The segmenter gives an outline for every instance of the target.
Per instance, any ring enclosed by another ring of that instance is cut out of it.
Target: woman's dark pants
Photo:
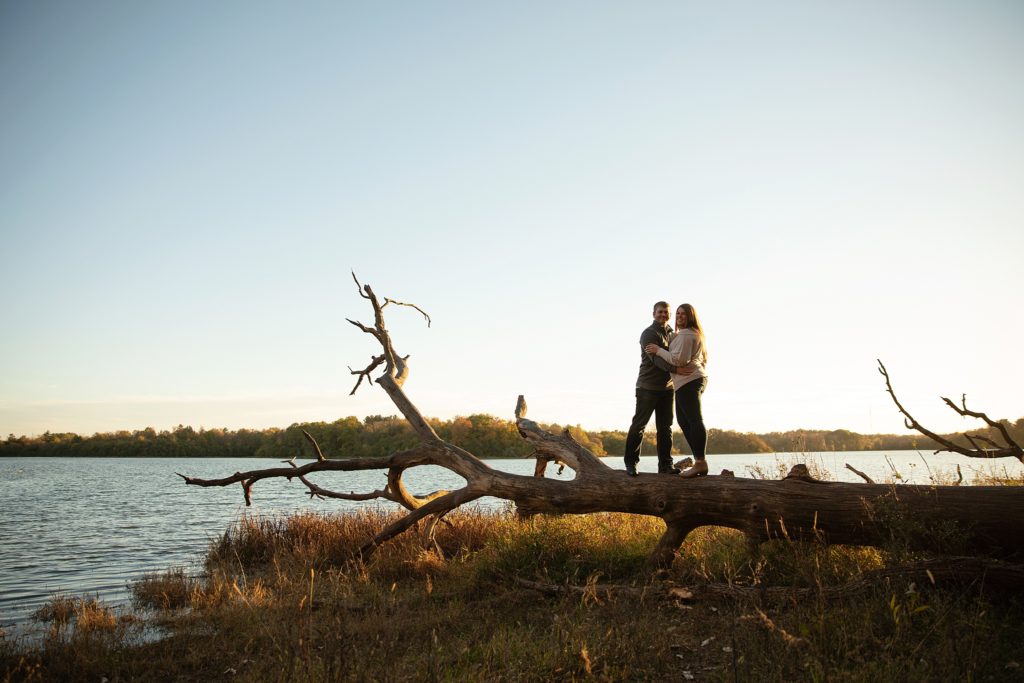
[[[707,377],[701,377],[685,384],[675,392],[675,402],[677,423],[680,427],[687,442],[696,460],[704,460],[706,455],[707,433],[703,420],[701,406],[701,398],[707,383]]]

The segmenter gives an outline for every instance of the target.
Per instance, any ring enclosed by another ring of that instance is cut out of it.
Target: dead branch
[[[388,470],[387,478],[388,482],[387,490],[394,496],[392,500],[399,503],[408,510],[414,510],[435,499],[450,493],[448,490],[440,490],[421,496],[415,496],[407,490],[402,481],[402,475],[407,468],[405,467],[393,467]]]
[[[422,464],[431,464],[436,454],[435,450],[429,446],[422,446],[381,458],[356,458],[333,460],[324,459],[311,462],[298,468],[293,461],[287,461],[291,466],[287,468],[271,468],[241,472],[236,472],[231,476],[219,479],[205,479],[178,474],[188,484],[202,487],[225,486],[235,483],[242,483],[247,507],[251,502],[251,488],[257,481],[269,478],[298,478],[306,484],[310,491],[319,496],[350,500],[366,500],[374,498],[385,498],[399,502],[391,491],[387,491],[365,497],[356,497],[364,494],[343,494],[327,490],[313,484],[304,478],[311,473],[327,471],[354,471],[399,468],[403,469]]]
[[[973,411],[968,409],[966,403],[966,394],[962,394],[960,407],[953,403],[949,398],[941,397],[946,404],[961,416],[967,416],[980,419],[986,422],[989,426],[997,429],[1001,434],[1008,446],[1021,448],[1010,436],[1006,427],[1002,422],[993,420],[984,412]]]
[[[519,395],[515,410],[518,432],[535,447],[534,457],[548,461],[556,461],[564,463],[577,472],[588,470],[604,471],[610,469],[604,462],[573,439],[566,429],[562,435],[554,435],[541,428],[534,422],[526,418],[527,406],[524,396]]]
[[[855,468],[847,462],[844,467],[851,471],[859,476],[863,479],[869,484],[874,484],[875,482],[867,475],[863,472]]]
[[[402,302],[392,299],[384,297],[384,302],[381,308],[385,308],[387,305],[392,304],[399,306],[411,307],[423,315],[427,323],[428,327],[430,327],[432,322],[430,316],[418,306],[414,304]]]
[[[385,356],[382,354],[372,358],[370,363],[364,370],[353,370],[350,365],[348,367],[350,374],[358,376],[357,382],[351,391],[349,395],[354,395],[365,378],[368,382],[372,382],[369,375],[380,366],[385,361]]]
[[[381,531],[369,542],[360,548],[359,553],[360,557],[367,558],[379,545],[403,532],[420,520],[432,515],[442,516],[454,509],[481,496],[467,487],[446,494],[431,501],[414,510],[409,514],[393,523]]]
[[[1006,445],[1001,447],[993,441],[984,437],[980,438],[994,446],[993,448],[980,448],[971,436],[966,437],[975,448],[968,448],[955,443],[949,439],[926,428],[917,421],[898,400],[891,383],[890,377],[883,363],[878,359],[879,371],[885,379],[887,391],[898,409],[905,419],[905,424],[908,429],[913,429],[932,439],[942,446],[936,453],[944,451],[954,452],[969,457],[993,459],[994,458],[1013,457],[1024,463],[1024,449],[1011,438],[1004,424],[993,420],[983,412],[967,410],[965,394],[962,399],[962,408],[947,398],[941,397],[946,404],[960,415],[982,419],[991,427],[996,428],[1004,438]]]
[[[977,446],[976,441],[980,441],[986,443],[995,448],[1000,448],[999,444],[993,440],[983,435],[979,434],[975,434],[973,435],[965,433],[964,436],[977,448],[981,448]]]
[[[746,621],[756,621],[768,631],[778,635],[788,647],[796,648],[808,645],[808,641],[806,639],[794,636],[779,626],[772,620],[761,609],[755,608],[755,614],[742,616],[739,620]]]
[[[317,442],[313,436],[306,430],[302,430],[302,433],[312,446],[315,452],[318,461],[323,461],[326,459],[323,454]]]

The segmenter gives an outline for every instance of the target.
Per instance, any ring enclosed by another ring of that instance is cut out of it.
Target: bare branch
[[[921,425],[903,406],[898,399],[893,389],[889,375],[883,363],[878,360],[880,374],[885,378],[887,391],[898,409],[904,417],[907,428],[915,430],[927,436],[944,447],[935,452],[946,450],[970,457],[981,458],[991,458],[1014,457],[1024,462],[1024,450],[1009,438],[1004,426],[1000,423],[994,422],[984,414],[959,408],[949,398],[942,398],[946,403],[962,416],[980,417],[990,424],[999,427],[1007,440],[1008,446],[1004,448],[986,449],[979,448],[971,449],[959,445]]]
[[[349,395],[354,395],[365,377],[369,384],[372,380],[369,376],[371,372],[381,365],[385,359],[383,354],[372,358],[371,363],[364,369],[359,371],[353,370],[350,365],[348,368],[351,374],[359,376],[355,385]]]
[[[965,433],[963,436],[967,439],[975,450],[984,450],[984,447],[980,445],[974,436]]]
[[[367,493],[343,493],[337,492],[323,488],[311,482],[304,475],[297,475],[297,477],[308,489],[307,493],[311,498],[315,497],[320,499],[329,498],[339,499],[353,501],[364,501],[383,498],[397,502],[387,489],[381,490],[377,490]],[[284,461],[294,468],[297,468],[293,458],[288,461]]]
[[[451,526],[450,522],[444,518],[448,511],[445,511],[431,516],[426,525],[424,531],[424,548],[431,549],[436,552],[439,558],[444,559],[444,553],[436,538],[435,533],[438,523],[442,521]]]
[[[377,490],[365,493],[357,493],[355,492],[343,493],[325,489],[311,482],[305,476],[298,476],[299,480],[307,486],[310,497],[328,498],[352,501],[365,501],[377,499],[384,499],[396,502],[395,497],[387,490]]]
[[[422,314],[428,325],[428,329],[431,325],[431,319],[429,315],[415,304],[407,303],[384,297],[384,302],[381,307],[382,309],[390,304],[394,304],[398,306],[410,307],[416,310]]]
[[[781,627],[768,617],[768,615],[760,609],[755,607],[755,614],[742,616],[741,615],[740,620],[746,620],[757,621],[768,631],[779,635],[783,642],[789,647],[795,648],[807,646],[808,642],[806,639],[794,636]]]
[[[294,478],[321,471],[355,471],[379,469],[386,470],[392,467],[410,467],[426,464],[441,464],[444,452],[432,445],[423,445],[409,450],[378,458],[357,458],[313,461],[301,467],[271,468],[235,473],[231,476],[219,479],[204,479],[181,475],[187,484],[204,487],[214,487],[227,486],[241,481],[249,490],[256,481],[269,478]]]
[[[395,350],[389,333],[384,325],[383,307],[370,286],[361,284],[353,272],[353,279],[360,291],[361,296],[370,301],[374,314],[374,324],[372,328],[356,321],[347,320],[352,324],[365,332],[373,335],[381,346],[383,361],[386,365],[384,375],[377,379],[376,383],[382,387],[419,436],[426,442],[439,444],[443,443],[415,406],[404,393],[402,389],[409,372],[407,361],[408,356],[400,356]],[[386,299],[398,305],[412,305]]]
[[[351,274],[354,281],[357,286],[357,290],[361,297],[368,299],[371,298],[363,292],[363,286],[358,280],[356,275],[353,270]]]
[[[322,462],[326,460],[317,442],[313,436],[306,430],[302,430],[303,434],[313,447],[317,456],[317,459]]]
[[[863,472],[855,468],[847,462],[844,467],[851,471],[859,476],[863,479],[869,484],[874,484],[875,482],[867,475]]]
[[[380,337],[378,331],[374,328],[369,327],[358,321],[346,318],[349,323],[358,328],[362,331],[368,334],[372,335],[380,341]]]
[[[376,296],[369,285],[364,285],[363,290],[370,301],[374,312],[374,328],[378,334],[386,356],[388,356],[389,370],[393,369],[393,356],[397,355],[392,347],[390,337],[385,328],[382,308]]]
[[[610,469],[603,461],[573,439],[566,429],[562,435],[554,435],[542,429],[534,422],[521,416],[516,422],[519,433],[536,448],[534,456],[538,458],[538,468],[540,468],[539,462],[541,455],[548,461],[558,461],[566,464],[579,474],[589,471],[606,471]],[[516,408],[521,408],[525,411],[525,400],[521,396]]]
[[[964,433],[966,434],[963,435],[974,443],[974,439],[986,443],[995,448],[999,448],[1001,447],[998,443],[991,439],[983,435],[979,434],[975,434],[973,435]]]
[[[1004,438],[1007,447],[1015,448],[1020,452],[1021,446],[1014,441],[1010,436],[1006,426],[1002,422],[993,420],[984,412],[973,411],[968,409],[966,403],[966,394],[962,394],[962,407],[959,407],[948,398],[941,397],[946,404],[960,415],[972,417],[984,420],[989,426],[998,430]],[[998,449],[998,444],[992,442]]]
[[[360,548],[359,555],[365,560],[382,543],[398,535],[420,520],[430,515],[444,513],[482,496],[482,494],[468,487],[457,490],[435,499],[411,512],[406,516],[385,528],[369,542]]]
[[[406,468],[404,467],[391,467],[388,472],[388,489],[392,500],[399,503],[408,509],[413,510],[418,508],[434,499],[450,493],[448,490],[441,490],[432,492],[422,497],[418,497],[410,493],[405,487],[402,481],[402,475]]]

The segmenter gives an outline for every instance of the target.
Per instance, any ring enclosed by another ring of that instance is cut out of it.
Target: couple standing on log
[[[707,383],[705,367],[707,356],[703,330],[692,304],[682,304],[676,309],[675,331],[668,325],[669,305],[661,300],[653,306],[653,324],[645,329],[640,337],[641,363],[636,388],[636,410],[626,439],[624,460],[627,474],[636,477],[644,429],[654,413],[657,431],[658,472],[662,474],[677,474],[689,478],[707,475],[708,469],[705,457],[707,437],[701,410],[701,398]],[[673,398],[675,403],[677,421],[693,453],[695,465],[680,473],[671,460],[672,438],[671,434]]]

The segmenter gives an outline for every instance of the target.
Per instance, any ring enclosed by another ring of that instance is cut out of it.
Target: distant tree
[[[295,423],[285,428],[252,429],[198,428],[182,425],[158,432],[150,426],[141,430],[98,433],[91,436],[49,431],[35,437],[10,435],[0,443],[0,456],[137,457],[261,457],[287,460],[294,456],[311,457],[303,431],[312,434],[324,450],[346,457],[378,457],[414,445],[416,436],[407,422],[396,416],[371,415],[361,420],[353,415],[330,422]],[[780,452],[902,450],[932,447],[922,434],[883,434],[865,435],[845,430],[796,430],[759,434],[711,428],[709,432],[708,453],[729,454]],[[461,444],[484,458],[525,457],[532,451],[512,421],[481,413],[444,420],[432,418],[427,422],[443,439]],[[588,431],[580,425],[544,424],[541,428],[556,435],[567,429],[574,440],[598,456],[621,457],[624,452],[626,433],[618,430]],[[1000,437],[1000,427],[1019,441],[1024,434],[1024,417],[1012,422],[1004,420],[979,431],[976,435],[993,440]],[[647,430],[642,441],[642,452],[649,455],[656,451],[654,430]],[[673,432],[674,453],[687,454],[691,452],[681,432]],[[952,442],[965,447],[970,444],[964,435],[946,435]]]

